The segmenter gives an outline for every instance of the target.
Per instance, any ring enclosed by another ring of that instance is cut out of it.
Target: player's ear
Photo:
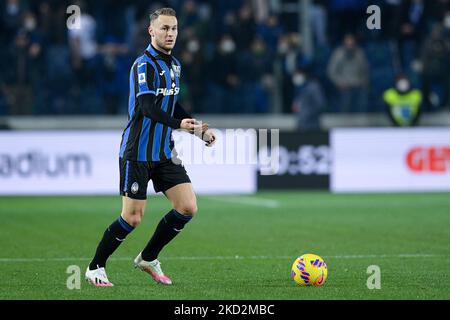
[[[151,25],[148,27],[148,32],[152,38],[154,36],[153,33],[153,29]]]

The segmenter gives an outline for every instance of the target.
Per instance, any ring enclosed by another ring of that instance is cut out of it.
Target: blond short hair
[[[160,8],[149,15],[150,23],[151,25],[159,16],[163,15],[170,16],[176,16],[176,12],[174,9],[170,8]]]

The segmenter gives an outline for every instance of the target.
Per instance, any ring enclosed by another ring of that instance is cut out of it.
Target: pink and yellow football
[[[313,254],[304,254],[296,259],[292,265],[291,274],[292,279],[300,286],[321,286],[326,282],[327,278],[327,266],[324,260],[320,256]]]

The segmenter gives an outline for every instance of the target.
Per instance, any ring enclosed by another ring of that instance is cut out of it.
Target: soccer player
[[[171,279],[163,273],[160,263],[157,258],[162,249],[178,234],[191,219],[197,211],[196,197],[189,178],[184,168],[172,153],[174,146],[171,137],[172,130],[183,129],[194,134],[206,142],[206,146],[212,146],[216,140],[214,133],[209,129],[207,124],[202,124],[194,119],[177,103],[181,66],[179,61],[171,55],[177,39],[177,20],[175,11],[170,8],[161,8],[150,14],[150,23],[148,30],[151,37],[151,43],[140,57],[134,62],[130,72],[129,116],[127,125],[122,136],[119,161],[120,171],[120,193],[122,197],[122,211],[120,217],[107,228],[85,273],[88,282],[96,286],[113,286],[106,275],[105,268],[107,259],[139,224],[144,216],[148,181],[151,179],[156,192],[163,192],[174,207],[161,219],[148,243],[134,260],[134,266],[146,272],[157,282],[167,285],[173,284]]]

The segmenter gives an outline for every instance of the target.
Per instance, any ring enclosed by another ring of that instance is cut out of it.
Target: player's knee
[[[197,205],[195,201],[191,202],[187,202],[179,205],[175,207],[175,210],[184,215],[194,216],[197,212],[198,210]]]
[[[138,226],[140,223],[144,214],[144,213],[143,209],[135,209],[130,211],[129,211],[122,214],[123,217],[127,223],[134,227]]]
[[[142,217],[138,215],[133,215],[130,219],[130,221],[126,221],[133,227],[137,227],[140,223],[142,219]]]

